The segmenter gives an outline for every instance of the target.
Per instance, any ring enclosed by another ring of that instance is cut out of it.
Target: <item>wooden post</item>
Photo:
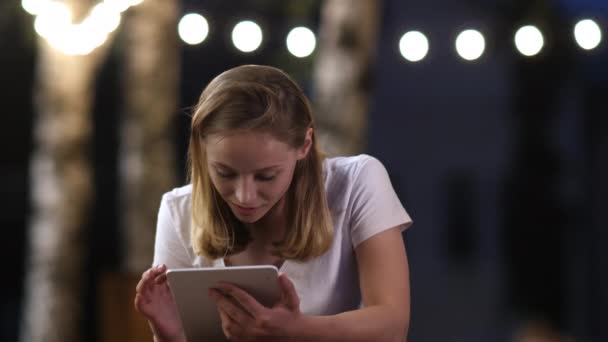
[[[371,83],[370,71],[376,44],[381,1],[371,0],[326,0],[322,8],[322,19],[320,27],[320,37],[319,50],[314,72],[314,91],[312,99],[315,109],[315,117],[317,124],[317,134],[322,148],[330,155],[348,155],[361,152],[366,146],[367,115]]]
[[[93,196],[91,168],[90,162],[91,110],[94,94],[95,73],[107,54],[104,46],[85,56],[69,56],[52,48],[43,38],[39,38],[38,60],[35,90],[34,147],[31,162],[31,215],[29,225],[29,253],[26,269],[24,309],[20,337],[23,342],[70,342],[81,341],[79,329],[82,317],[82,289],[86,239],[84,233]],[[70,7],[77,22],[88,11],[89,1],[65,0],[65,4]]]

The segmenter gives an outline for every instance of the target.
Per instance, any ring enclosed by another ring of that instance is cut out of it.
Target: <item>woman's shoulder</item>
[[[327,158],[324,163],[324,172],[327,177],[331,176],[333,178],[356,178],[364,168],[378,166],[382,166],[381,162],[375,157],[365,154],[359,154],[359,155],[343,157],[337,157]]]
[[[324,163],[323,174],[328,201],[330,207],[341,206],[339,203],[346,201],[355,193],[369,186],[370,181],[382,173],[386,172],[381,162],[375,157],[365,154],[355,155],[355,156],[327,158]]]
[[[161,207],[164,206],[168,208],[172,213],[172,215],[180,217],[189,216],[191,205],[192,185],[187,185],[175,188],[163,194],[162,199]]]
[[[177,187],[163,194],[163,200],[170,201],[177,201],[190,198],[192,193],[192,186],[193,185],[190,184],[179,187]]]

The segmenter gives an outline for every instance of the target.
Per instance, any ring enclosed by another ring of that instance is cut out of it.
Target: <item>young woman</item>
[[[407,334],[410,312],[408,263],[401,233],[412,222],[396,195],[384,167],[378,160],[366,155],[324,159],[317,145],[310,105],[300,88],[284,72],[268,66],[246,65],[229,70],[216,77],[204,90],[193,114],[189,149],[190,185],[166,193],[162,198],[158,219],[153,267],[145,272],[137,287],[135,306],[148,320],[157,341],[185,341],[180,320],[164,273],[170,268],[272,264],[280,269],[281,301],[272,308],[264,307],[237,286],[221,285],[222,294],[214,289],[208,294],[217,304],[225,336],[231,341],[284,340],[305,341],[404,341]]]

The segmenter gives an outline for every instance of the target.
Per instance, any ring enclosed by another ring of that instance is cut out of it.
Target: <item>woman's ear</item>
[[[306,132],[305,138],[303,146],[298,149],[298,154],[297,159],[300,160],[305,158],[309,152],[311,147],[312,147],[313,141],[312,137],[313,133],[313,128],[309,127]]]

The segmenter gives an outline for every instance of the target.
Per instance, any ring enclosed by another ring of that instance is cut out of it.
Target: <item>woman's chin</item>
[[[259,212],[249,215],[245,215],[236,211],[233,211],[233,213],[239,221],[240,221],[244,223],[250,223],[248,224],[254,223],[258,221],[263,218],[266,213],[265,211],[263,212]]]
[[[262,217],[258,217],[242,216],[236,215],[237,219],[242,222],[251,224],[256,222],[260,220],[261,218]]]

